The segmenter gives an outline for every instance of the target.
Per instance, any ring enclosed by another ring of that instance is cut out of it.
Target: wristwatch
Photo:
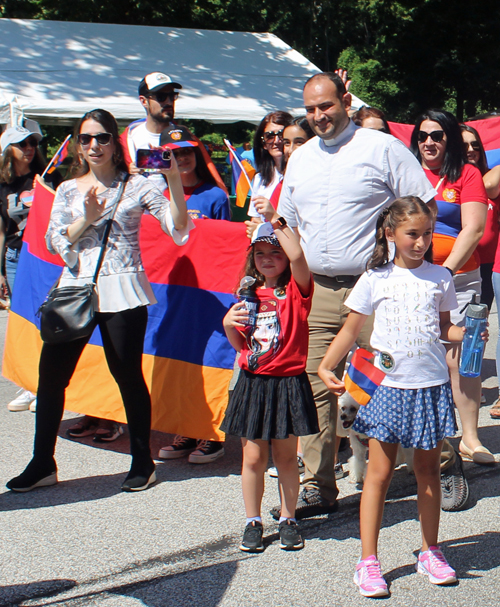
[[[273,230],[286,228],[287,224],[286,219],[282,217],[278,217],[277,220],[271,223]]]

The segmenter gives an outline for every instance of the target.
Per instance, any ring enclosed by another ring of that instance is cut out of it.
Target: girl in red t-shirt
[[[313,287],[312,277],[297,236],[277,214],[269,201],[262,199],[256,203],[257,210],[267,219],[254,232],[244,272],[255,279],[253,287],[257,307],[254,325],[247,324],[249,317],[245,302],[236,303],[224,317],[224,327],[229,341],[241,354],[239,362],[241,370],[221,427],[224,432],[241,437],[243,450],[242,485],[247,521],[240,549],[247,552],[259,552],[263,550],[263,528],[260,514],[264,485],[264,478],[269,456],[269,441],[271,441],[274,461],[278,470],[281,501],[281,513],[279,531],[282,550],[297,550],[304,546],[295,518],[295,510],[299,489],[299,478],[297,462],[297,436],[319,433],[317,413],[311,388],[305,371],[308,343],[308,329],[307,318],[310,311]]]

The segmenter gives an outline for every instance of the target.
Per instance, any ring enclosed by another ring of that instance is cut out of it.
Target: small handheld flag
[[[385,373],[376,367],[370,362],[373,358],[373,354],[362,348],[358,348],[353,355],[346,375],[344,379],[345,388],[349,393],[359,404],[364,405],[368,404],[376,389],[381,383],[385,377]]]
[[[46,174],[50,174],[54,172],[58,166],[60,166],[67,156],[68,154],[68,148],[71,135],[68,135],[55,154],[47,166],[45,170],[42,175],[42,179]]]
[[[240,207],[244,207],[247,196],[249,191],[253,194],[251,182],[256,173],[255,168],[246,160],[241,160],[235,148],[228,140],[224,139],[224,142],[229,151],[230,160],[232,171],[232,182],[234,190],[236,193],[236,206]]]

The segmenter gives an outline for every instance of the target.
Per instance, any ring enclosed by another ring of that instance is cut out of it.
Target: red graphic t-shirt
[[[285,289],[257,289],[256,296],[259,301],[255,326],[249,326],[245,329],[246,343],[241,352],[239,364],[242,369],[257,374],[287,377],[301,374],[305,369],[306,365],[308,346],[308,324],[307,320],[311,307],[313,288],[313,282],[311,276],[311,290],[308,297],[303,297],[293,277]]]

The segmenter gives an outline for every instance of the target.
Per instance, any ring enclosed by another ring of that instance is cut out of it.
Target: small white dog
[[[349,437],[353,455],[348,461],[349,467],[349,482],[355,484],[359,484],[363,483],[366,473],[367,462],[366,457],[368,449],[368,436],[354,431],[352,427],[360,405],[347,391],[338,400],[337,435],[341,437]],[[413,473],[413,449],[404,449],[400,447],[398,451],[398,457],[396,463],[396,467],[406,463],[408,473]]]

